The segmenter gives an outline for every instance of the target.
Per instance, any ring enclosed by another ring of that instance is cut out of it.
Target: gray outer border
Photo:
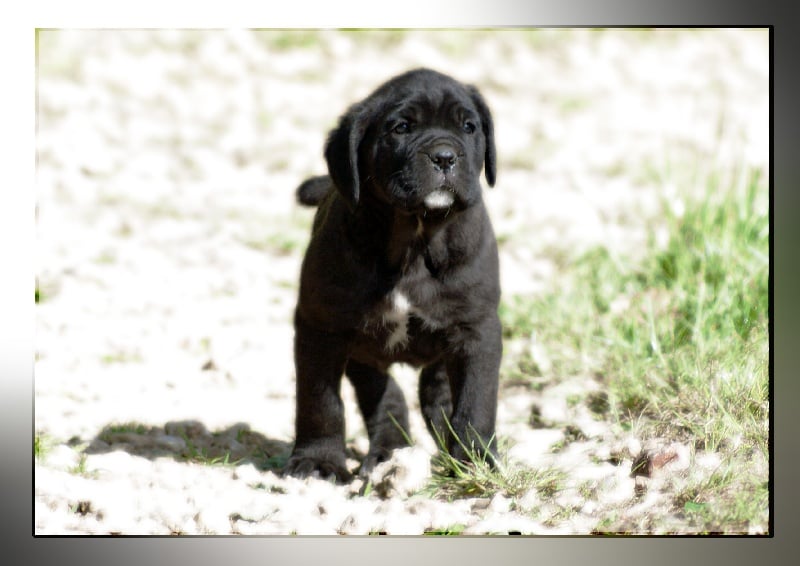
[[[0,466],[4,511],[0,516],[6,557],[25,556],[33,564],[131,564],[170,563],[303,564],[321,562],[330,565],[378,561],[381,565],[423,563],[573,564],[643,564],[724,563],[729,565],[763,563],[782,556],[797,529],[795,478],[799,444],[791,436],[798,426],[790,402],[797,397],[798,386],[790,369],[798,343],[796,316],[799,300],[784,300],[774,312],[773,352],[774,400],[774,491],[773,538],[700,539],[688,538],[491,538],[358,537],[352,538],[245,538],[133,539],[33,538],[31,493],[32,347],[2,347],[0,365],[3,393],[0,397],[0,429],[5,449]],[[797,224],[792,222],[792,211],[799,210],[793,185],[799,180],[797,139],[798,123],[792,108],[798,96],[795,80],[795,11],[784,4],[677,0],[647,3],[625,0],[553,2],[498,0],[478,5],[449,0],[433,4],[407,0],[404,19],[392,21],[392,15],[372,15],[364,22],[364,13],[344,2],[337,3],[337,22],[308,24],[312,27],[395,26],[434,27],[465,26],[689,26],[773,26],[773,107],[778,118],[773,124],[773,247],[774,297],[788,297],[787,289],[798,289],[794,247]],[[297,27],[298,16],[275,20],[272,6],[255,10],[252,3],[237,25]],[[25,294],[3,299],[3,304],[28,304],[31,273],[9,268],[14,290],[22,288]],[[32,308],[14,308],[1,325],[31,329]],[[38,12],[23,24],[33,37],[33,27],[59,27]],[[22,217],[32,218],[32,198],[13,201]],[[17,56],[32,57],[31,41],[17,51]],[[112,27],[121,27],[113,5],[108,5],[107,12],[117,19]],[[18,233],[4,234],[0,241],[13,242]],[[22,178],[31,186],[29,173],[23,166]],[[225,19],[229,17],[229,7],[218,8]],[[23,234],[32,235],[31,227],[23,225]],[[25,270],[32,267],[33,260],[23,262]],[[86,25],[97,25],[94,15]],[[294,9],[303,14],[303,5]],[[185,27],[197,26],[192,20]]]

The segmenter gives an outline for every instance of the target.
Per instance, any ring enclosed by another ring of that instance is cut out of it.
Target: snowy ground
[[[761,30],[618,30],[368,33],[117,31],[40,32],[38,69],[37,268],[40,301],[36,308],[35,431],[48,442],[47,456],[35,462],[35,534],[290,534],[418,534],[462,525],[467,533],[589,534],[612,512],[632,517],[660,509],[658,488],[638,496],[629,470],[642,442],[621,436],[567,401],[575,391],[598,386],[589,378],[572,378],[538,391],[508,385],[501,391],[498,436],[512,440],[510,455],[523,466],[564,469],[569,480],[557,494],[441,501],[416,493],[427,481],[433,445],[412,405],[412,434],[418,442],[377,474],[385,489],[360,496],[361,485],[335,486],[324,481],[284,478],[265,468],[288,452],[293,437],[294,399],[291,318],[300,263],[313,211],[295,206],[293,188],[308,175],[324,172],[321,144],[340,112],[388,77],[405,69],[427,65],[479,86],[495,115],[499,157],[498,184],[484,195],[500,239],[503,294],[535,293],[554,284],[558,255],[599,243],[630,252],[642,242],[656,206],[656,189],[642,181],[644,163],[659,164],[691,151],[725,163],[738,158],[759,166],[768,161],[768,36]],[[348,403],[348,437],[355,452],[365,452],[364,429],[352,402]],[[395,371],[410,401],[416,399],[414,372],[400,366]],[[551,449],[574,429],[582,438],[560,452]],[[529,417],[535,404],[551,427],[532,428]],[[684,454],[673,465],[686,466]]]

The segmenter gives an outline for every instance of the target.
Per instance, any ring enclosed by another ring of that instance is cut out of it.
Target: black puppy
[[[360,471],[365,475],[394,449],[407,445],[408,416],[404,395],[387,371],[392,362],[405,362],[421,368],[418,396],[428,430],[446,441],[446,449],[458,459],[466,459],[465,445],[492,459],[501,353],[501,328],[497,312],[500,294],[496,240],[482,200],[479,177],[483,166],[489,186],[495,184],[496,159],[492,117],[479,91],[442,74],[421,68],[393,78],[348,110],[328,137],[325,152],[329,175],[309,179],[297,189],[302,203],[319,206],[302,268],[295,319],[296,409],[296,442],[285,471],[299,477],[317,472],[343,481],[352,477],[346,467],[343,410],[339,391],[341,376],[346,375],[353,385],[369,433],[370,449]]]

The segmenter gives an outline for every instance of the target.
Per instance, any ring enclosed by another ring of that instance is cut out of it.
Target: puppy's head
[[[325,151],[329,172],[338,191],[351,207],[355,208],[363,197],[362,191],[370,191],[371,196],[402,211],[413,214],[464,209],[480,201],[480,172],[484,167],[487,183],[493,187],[496,176],[496,155],[492,117],[484,100],[476,88],[462,84],[447,76],[433,71],[422,69],[409,72],[389,80],[363,101],[352,106],[329,136]]]

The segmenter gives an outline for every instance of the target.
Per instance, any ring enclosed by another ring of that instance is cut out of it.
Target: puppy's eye
[[[410,122],[405,121],[401,121],[394,126],[392,130],[394,134],[405,134],[409,132],[411,128]]]
[[[465,121],[462,126],[463,131],[468,134],[473,134],[476,130],[476,126],[473,122],[469,121]]]

